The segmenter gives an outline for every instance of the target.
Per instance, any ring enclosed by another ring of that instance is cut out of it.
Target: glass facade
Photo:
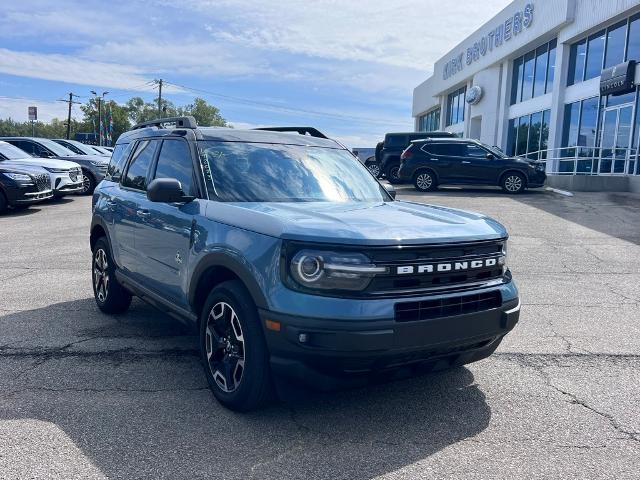
[[[571,45],[567,85],[571,85],[600,76],[602,70],[616,65],[628,60],[640,61],[640,14],[639,14],[611,26]]]
[[[427,113],[419,117],[418,122],[418,131],[422,131],[427,132],[436,131],[440,129],[440,109],[438,108]]]
[[[511,93],[511,105],[551,92],[555,75],[556,50],[557,42],[558,41],[554,40],[537,48],[514,60],[513,67]]]
[[[447,119],[446,126],[453,125],[464,121],[464,117],[466,93],[466,86],[449,94],[447,101]]]
[[[546,110],[512,119],[509,122],[507,153],[510,155],[526,156],[532,159],[545,159],[547,155],[549,128],[550,110]]]

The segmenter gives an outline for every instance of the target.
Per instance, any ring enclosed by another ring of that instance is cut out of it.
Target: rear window
[[[385,140],[385,147],[392,147],[403,148],[409,145],[409,141],[407,135],[388,135]]]

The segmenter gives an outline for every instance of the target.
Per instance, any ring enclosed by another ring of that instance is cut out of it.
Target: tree
[[[178,108],[178,116],[192,115],[195,118],[199,126],[221,126],[225,127],[228,126],[227,121],[222,116],[218,108],[210,104],[201,98],[195,98],[194,103]]]

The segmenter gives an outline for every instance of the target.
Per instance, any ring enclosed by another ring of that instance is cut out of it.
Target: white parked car
[[[0,141],[0,166],[2,161],[9,161],[13,164],[42,167],[49,172],[51,180],[51,188],[54,192],[54,196],[58,198],[68,194],[83,192],[83,177],[81,168],[78,164],[70,161],[47,158],[32,157],[27,153],[20,149],[4,141]]]

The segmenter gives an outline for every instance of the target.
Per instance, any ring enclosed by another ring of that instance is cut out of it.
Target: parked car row
[[[71,194],[91,194],[97,185],[104,177],[109,162],[110,154],[82,148],[76,144],[85,145],[75,141],[25,137],[1,137],[0,142],[0,214],[10,207],[23,207],[52,198],[58,198]],[[74,142],[69,144],[75,146],[77,150],[68,149],[63,142]]]
[[[367,159],[365,166],[377,177],[384,175],[391,184],[410,183],[419,191],[431,191],[439,185],[492,185],[499,186],[508,193],[519,193],[528,188],[535,188],[543,186],[546,180],[545,163],[526,158],[506,156],[498,147],[491,147],[476,140],[459,138],[449,132],[414,132],[410,133],[388,133],[383,141],[378,144],[374,157]]]

